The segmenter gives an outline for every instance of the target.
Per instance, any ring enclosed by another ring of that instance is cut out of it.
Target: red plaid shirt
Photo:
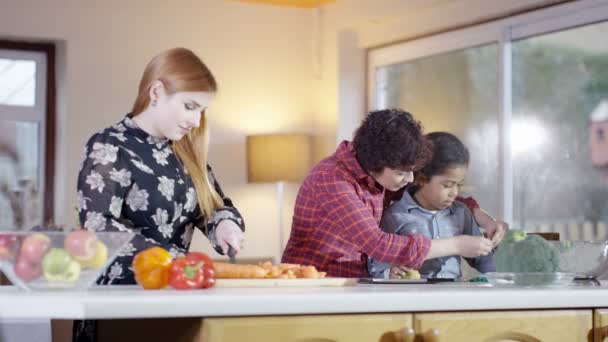
[[[315,166],[300,188],[295,205],[291,235],[281,262],[313,265],[332,276],[349,277],[367,277],[366,263],[367,255],[382,262],[420,268],[430,248],[430,240],[422,235],[401,236],[384,232],[378,227],[383,209],[384,189],[368,174],[362,168],[355,157],[354,150],[351,143],[344,141],[338,147],[335,154],[325,159]]]

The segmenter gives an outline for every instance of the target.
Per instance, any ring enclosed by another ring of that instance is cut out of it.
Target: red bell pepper
[[[169,282],[170,286],[176,289],[193,289],[208,288],[214,286],[216,280],[215,269],[212,261],[206,254],[197,252],[191,252],[184,256],[174,259],[169,272]]]

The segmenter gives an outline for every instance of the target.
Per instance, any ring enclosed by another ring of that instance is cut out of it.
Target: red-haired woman
[[[92,136],[86,145],[78,180],[78,208],[81,225],[87,229],[97,231],[133,231],[137,233],[127,248],[110,266],[99,280],[99,284],[135,284],[133,273],[130,269],[132,258],[137,252],[152,246],[161,246],[175,255],[187,251],[195,228],[202,230],[219,253],[227,253],[230,247],[238,253],[243,239],[244,225],[242,217],[222,191],[207,163],[209,137],[205,112],[217,89],[216,81],[207,67],[191,50],[176,48],[162,52],[151,60],[144,71],[132,111],[118,123]],[[74,336],[77,341],[94,340],[95,330],[90,321],[75,323]]]

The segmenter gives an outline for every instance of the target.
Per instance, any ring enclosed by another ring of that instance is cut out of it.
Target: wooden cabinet
[[[594,312],[594,341],[599,342],[608,341],[608,309],[596,309]]]
[[[212,342],[278,341],[285,342],[366,342],[374,341],[389,342],[414,342],[414,334],[412,329],[412,314],[363,314],[359,315],[296,316],[236,318],[216,318],[204,319],[201,334],[199,341]]]
[[[591,341],[594,319],[593,310],[551,310],[549,311],[513,311],[401,314],[330,315],[326,316],[300,316],[205,319],[198,341],[228,342],[259,341],[303,342],[355,342],[359,341],[402,342],[477,342],[504,342],[508,341],[525,342],[563,342]],[[603,317],[607,326],[608,310]]]
[[[555,342],[562,341],[566,342],[587,341],[593,326],[592,310],[553,310],[551,311],[513,311],[491,312],[441,313],[415,314],[414,319],[414,329],[419,336],[427,335],[425,342],[435,341],[466,342],[493,342],[504,341],[533,342],[548,341]]]

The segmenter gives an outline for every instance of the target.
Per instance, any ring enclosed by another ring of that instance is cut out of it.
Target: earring
[[[155,107],[156,107],[157,103],[157,101],[155,98],[152,102],[152,106]]]

